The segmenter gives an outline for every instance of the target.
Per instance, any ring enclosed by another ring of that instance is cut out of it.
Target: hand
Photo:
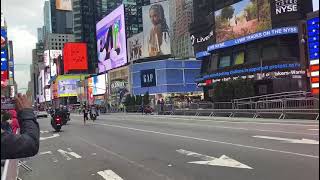
[[[26,95],[21,95],[20,93],[15,97],[16,103],[16,107],[17,111],[22,111],[23,109],[30,108],[30,109],[32,108],[32,104],[29,100]]]

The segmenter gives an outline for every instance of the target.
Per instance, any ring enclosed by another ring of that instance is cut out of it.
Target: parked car
[[[45,111],[34,111],[35,114],[37,118],[47,118],[49,116],[47,112]]]

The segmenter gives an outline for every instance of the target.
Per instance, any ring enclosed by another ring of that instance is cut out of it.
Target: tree
[[[232,6],[228,6],[224,8],[221,10],[221,17],[224,19],[230,20],[232,18],[235,11],[235,10]]]
[[[128,94],[125,98],[124,104],[127,108],[128,107],[132,105],[132,98],[131,94]]]

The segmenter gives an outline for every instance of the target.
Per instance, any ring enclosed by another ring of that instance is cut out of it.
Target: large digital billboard
[[[128,47],[128,58],[129,62],[137,60],[143,58],[145,54],[143,53],[144,47],[144,34],[142,33],[140,33],[135,35],[130,38],[129,37],[127,41]]]
[[[65,43],[64,46],[63,55],[64,69],[64,73],[68,73],[68,72],[73,70],[80,71],[85,71],[88,69],[87,54],[87,44],[85,43],[75,43],[71,42],[73,43]]]
[[[226,7],[215,12],[215,22],[216,42],[218,43],[232,39],[238,38],[244,36],[272,28],[271,17],[270,4],[268,0],[261,0],[257,1],[247,0],[242,0],[242,1]]]
[[[163,55],[167,55],[171,54],[171,49],[170,28],[170,10],[169,1],[161,1],[163,2],[158,2],[147,6],[143,6],[142,10],[143,16],[144,41],[143,56],[146,57],[155,57]]]
[[[96,24],[97,48],[98,60],[98,64],[99,72],[104,72],[125,65],[127,62],[126,32],[125,29],[124,5],[121,5],[116,9]]]
[[[92,77],[93,89],[93,95],[100,95],[105,94],[107,85],[106,84],[107,74],[100,74],[102,75],[94,76]]]
[[[59,10],[72,11],[72,0],[56,0],[56,9]]]
[[[57,81],[58,87],[57,86],[58,92],[58,96],[61,97],[73,97],[78,95],[78,89],[80,80],[84,80],[84,78],[88,75],[61,75],[57,77]]]

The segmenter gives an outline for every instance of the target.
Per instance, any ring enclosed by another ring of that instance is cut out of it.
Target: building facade
[[[64,43],[69,42],[75,42],[75,38],[73,34],[65,34],[49,33],[47,37],[47,40],[45,45],[45,49],[48,50],[63,50],[64,44]]]
[[[212,100],[217,86],[221,82],[228,82],[232,83],[234,80],[241,79],[253,82],[253,95],[259,95],[300,90],[309,91],[309,86],[307,82],[306,60],[302,58],[300,53],[301,43],[299,37],[299,33],[302,29],[299,25],[300,21],[306,18],[306,14],[312,11],[312,1],[303,1],[299,0],[281,5],[270,0],[263,0],[254,2],[245,0],[233,0],[229,1],[217,0],[212,1],[194,0],[194,21],[190,28],[191,38],[197,59],[202,62],[201,74],[200,78],[197,78],[198,85],[203,86],[206,100]],[[283,6],[295,7],[293,10],[284,10]]]

